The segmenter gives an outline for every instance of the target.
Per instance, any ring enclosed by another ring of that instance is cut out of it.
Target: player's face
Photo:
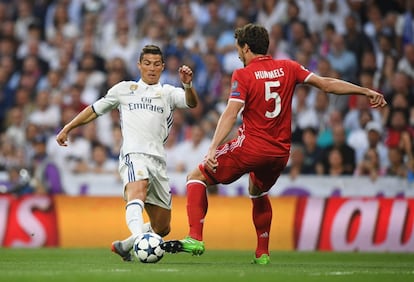
[[[244,49],[237,44],[237,40],[235,45],[236,47],[238,52],[238,56],[241,61],[242,62],[245,67],[246,65],[246,60],[244,51],[243,51]]]
[[[144,82],[150,85],[159,83],[159,79],[164,68],[164,63],[163,65],[162,59],[160,55],[152,54],[145,54],[140,62],[138,62],[138,67],[141,73],[141,77]]]

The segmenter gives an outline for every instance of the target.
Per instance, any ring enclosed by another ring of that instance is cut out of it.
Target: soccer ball
[[[164,250],[160,247],[163,242],[162,237],[155,233],[144,233],[135,240],[133,248],[133,252],[136,257],[140,261],[144,263],[155,263],[162,259],[164,255]]]

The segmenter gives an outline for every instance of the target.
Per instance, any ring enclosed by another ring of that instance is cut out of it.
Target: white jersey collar
[[[152,89],[156,88],[161,87],[161,84],[159,82],[156,84],[154,84],[150,85],[146,83],[141,79],[138,81],[138,85],[145,88],[145,89],[149,89],[153,88]]]

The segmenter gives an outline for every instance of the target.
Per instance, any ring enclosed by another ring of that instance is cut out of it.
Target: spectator
[[[284,170],[283,174],[288,174],[291,179],[293,180],[303,173],[304,165],[304,160],[305,158],[303,146],[302,146],[298,144],[292,144],[290,156],[287,165]]]
[[[274,24],[270,32],[269,52],[274,58],[281,59],[288,59],[290,58],[289,53],[289,48],[287,40],[284,37],[283,28],[282,24]]]
[[[404,12],[399,15],[396,22],[395,29],[398,45],[402,47],[406,44],[414,43],[414,31],[413,33],[414,27],[413,29],[414,23],[414,6],[412,2],[410,1],[405,1],[406,8]],[[402,49],[401,47],[400,50]]]
[[[382,117],[380,112],[378,109],[374,109],[369,106],[369,102],[365,97],[361,96],[357,96],[356,101],[355,108],[350,110],[351,111],[347,112],[344,118],[344,126],[348,131],[352,131],[361,128],[359,117],[362,111],[368,111],[371,113],[372,117],[373,120],[382,124]]]
[[[59,34],[63,35],[64,38],[76,38],[80,33],[79,29],[76,22],[81,22],[71,17],[69,7],[70,9],[70,1],[57,1],[55,5],[51,6],[48,12],[48,16],[52,18],[50,22],[48,20],[46,23],[45,32],[47,40],[53,40],[54,37]],[[77,15],[81,15],[78,12]]]
[[[305,18],[308,27],[313,41],[317,42],[321,40],[321,36],[327,23],[329,21],[327,12],[324,6],[324,0],[313,0],[311,4],[310,8],[305,11],[307,16]]]
[[[191,131],[191,139],[183,142],[176,147],[176,167],[175,171],[180,172],[184,172],[188,173],[190,169],[196,166],[199,162],[204,157],[206,150],[208,150],[210,143],[210,139],[206,137],[203,127],[199,124],[193,124]]]
[[[6,127],[7,129],[5,133],[5,137],[18,147],[20,148],[24,147],[25,141],[26,143],[25,134],[25,117],[22,108],[18,107],[13,107],[8,111],[8,115]]]
[[[43,134],[39,134],[34,138],[33,143],[34,154],[33,157],[33,184],[34,188],[38,193],[47,194],[61,194],[65,192],[62,185],[61,180],[60,172],[58,167],[55,163],[48,155],[46,149],[47,137]]]
[[[42,90],[37,93],[35,106],[36,106],[35,110],[28,116],[29,123],[30,122],[37,125],[41,131],[50,132],[54,132],[58,125],[60,118],[60,110],[58,106],[51,104],[50,99],[49,92],[45,90]]]
[[[6,171],[8,168],[17,166],[18,167],[24,167],[24,157],[23,150],[18,148],[12,141],[4,137],[3,136],[0,140],[0,171]]]
[[[116,160],[109,158],[108,151],[104,145],[99,143],[95,143],[95,144],[92,148],[92,152],[91,159],[87,160],[83,160],[76,164],[74,169],[74,173],[85,173],[106,174],[111,174],[117,176],[118,170],[118,163]]]
[[[364,157],[362,161],[358,163],[358,164],[355,171],[355,175],[360,176],[369,176],[372,181],[376,181],[377,180],[379,176],[383,176],[386,172],[384,168],[381,167],[378,152],[373,148],[369,148],[364,155]]]
[[[338,148],[333,148],[333,149],[327,152],[326,160],[326,164],[322,166],[319,162],[316,167],[317,174],[321,175],[334,176],[349,175],[350,173],[346,171],[345,167],[344,158],[341,152]]]
[[[330,50],[327,55],[327,57],[333,69],[337,71],[340,75],[341,79],[351,82],[355,82],[356,80],[358,65],[355,55],[346,48],[345,42],[343,36],[337,34],[333,36],[331,45]]]
[[[345,19],[346,32],[344,35],[344,39],[346,48],[354,54],[358,65],[358,68],[361,69],[362,56],[366,52],[373,52],[374,48],[372,42],[369,38],[363,31],[359,29],[359,21],[358,17],[354,14],[348,14]]]
[[[355,157],[355,151],[353,148],[346,144],[346,135],[345,128],[339,124],[332,127],[333,139],[333,144],[325,148],[322,154],[320,161],[318,162],[318,166],[323,168],[316,169],[320,173],[331,174],[331,170],[335,171],[335,174],[341,174],[352,175],[354,172],[356,164]],[[338,157],[336,152],[340,152],[340,158]],[[331,151],[336,151],[332,153]]]
[[[119,125],[115,123],[112,125],[111,136],[112,134],[111,142],[108,149],[109,158],[116,160],[118,160],[118,157],[120,153],[120,147],[121,149],[123,139],[122,138],[122,133]]]
[[[180,87],[181,83],[179,76],[176,71],[181,64],[179,56],[174,53],[169,55],[166,58],[165,69],[160,78],[160,82],[164,84],[165,83],[170,84],[176,87]]]
[[[390,176],[394,176],[404,178],[407,176],[407,171],[408,173],[407,167],[404,161],[404,152],[400,149],[397,147],[390,147],[388,151],[389,165],[386,170],[386,175]]]
[[[296,86],[295,93],[292,100],[292,143],[301,142],[303,129],[308,127],[312,127],[317,128],[319,122],[316,111],[308,105],[307,101],[310,90],[310,87],[304,84]]]
[[[371,149],[369,148],[375,149],[379,156],[380,167],[383,168],[387,167],[389,165],[388,154],[388,147],[385,145],[384,140],[384,129],[382,125],[374,121],[371,121],[366,125],[365,130],[367,131],[368,147],[366,150]]]
[[[303,166],[301,172],[303,174],[316,174],[316,165],[321,157],[323,150],[322,148],[318,146],[317,141],[317,130],[311,127],[308,127],[303,130],[302,139],[304,155]]]
[[[202,27],[202,32],[204,36],[212,36],[216,38],[218,38],[224,30],[226,30],[229,26],[227,22],[222,18],[220,17],[219,12],[219,5],[215,2],[213,1],[207,4],[208,13],[209,17],[209,22]]]
[[[368,149],[375,149],[379,155],[379,159],[381,168],[387,167],[388,163],[387,148],[383,141],[383,133],[384,131],[382,125],[377,122],[370,120],[365,124],[364,129],[359,130],[355,132],[355,135],[351,134],[348,139],[348,143],[355,151],[356,163],[359,163],[363,160],[364,156]]]
[[[377,37],[382,28],[382,17],[381,12],[377,5],[378,4],[372,3],[367,6],[366,11],[366,18],[367,18],[366,22],[362,24],[362,29],[365,34],[370,38],[373,44],[376,51],[377,51],[378,47]]]
[[[353,148],[355,150],[356,154],[356,159],[357,163],[361,161],[362,157],[358,152],[358,149],[361,149],[365,151],[368,146],[368,140],[367,136],[368,134],[368,130],[366,127],[368,123],[372,121],[372,115],[370,111],[368,110],[363,110],[359,112],[359,120],[360,128],[356,129],[350,131],[347,137],[347,144]],[[381,127],[379,124],[379,128],[374,128],[379,130]]]
[[[386,136],[385,143],[389,149],[394,148],[398,148],[404,152],[404,158],[412,159],[413,155],[412,148],[413,133],[413,129],[409,126],[408,121],[408,112],[398,108],[393,110],[390,114],[389,122],[386,129]]]
[[[0,194],[11,194],[18,197],[21,196],[34,193],[35,191],[34,187],[31,184],[29,172],[25,169],[17,166],[12,166],[7,169],[7,180],[0,182]]]
[[[410,43],[412,44],[406,44],[404,47],[404,54],[402,58],[398,61],[397,70],[402,72],[406,74],[410,79],[411,81],[410,86],[413,87],[414,85],[414,43]]]
[[[287,1],[281,0],[269,0],[265,1],[262,1],[259,8],[257,18],[257,23],[265,27],[269,32],[273,25],[277,23],[284,24],[287,20],[287,7],[288,9]]]
[[[296,54],[300,49],[304,40],[308,37],[308,35],[305,23],[304,23],[300,21],[293,21],[289,26],[289,33],[290,35],[287,40],[288,48],[288,55],[292,58],[296,58]]]
[[[328,22],[332,22],[335,27],[336,32],[341,35],[342,35],[346,32],[345,23],[346,14],[347,16],[349,13],[349,7],[346,0],[326,0],[325,3],[326,3],[327,17]]]

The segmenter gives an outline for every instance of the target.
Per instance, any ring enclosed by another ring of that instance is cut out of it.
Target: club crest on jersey
[[[137,84],[134,84],[130,85],[130,90],[133,91],[134,91],[138,89],[138,85]]]
[[[233,81],[231,88],[231,90],[233,90],[237,89],[238,85],[238,82],[237,81]]]

